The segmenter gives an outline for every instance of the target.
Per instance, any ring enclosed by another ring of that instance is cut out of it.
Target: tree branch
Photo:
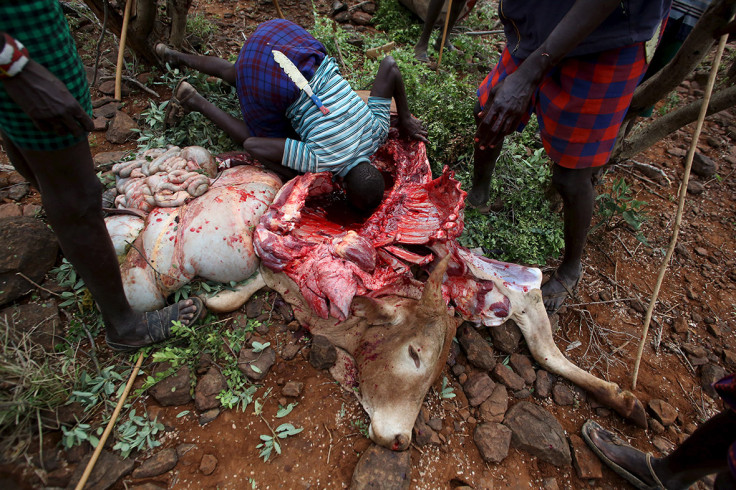
[[[610,160],[613,163],[624,161],[643,151],[665,137],[697,119],[703,100],[698,100],[671,112],[638,130],[628,137],[613,153]],[[730,86],[713,94],[706,115],[711,115],[736,105],[736,86]]]

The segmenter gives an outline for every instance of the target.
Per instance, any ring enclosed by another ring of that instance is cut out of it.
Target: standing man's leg
[[[467,197],[467,201],[469,205],[476,208],[481,212],[488,212],[487,204],[489,197],[491,180],[497,160],[503,147],[503,141],[494,147],[481,149],[476,142],[474,149],[473,164],[473,173],[472,186]],[[477,100],[473,111],[476,124],[476,127],[480,122],[479,115],[482,109],[479,102]]]
[[[75,267],[98,304],[106,322],[108,340],[131,347],[151,344],[151,340],[163,340],[149,330],[148,314],[133,311],[127,301],[122,284],[117,258],[103,219],[101,205],[101,185],[94,172],[94,166],[86,138],[67,149],[51,151],[26,150],[17,148],[9,139],[4,139],[5,150],[16,168],[32,173],[34,181],[38,184],[47,217],[58,239],[65,256]],[[187,325],[198,312],[193,300],[186,300],[172,307],[178,309],[178,319]]]
[[[430,0],[426,17],[422,33],[414,48],[416,60],[428,63],[429,59],[427,55],[428,43],[435,25],[445,1],[446,0]],[[465,0],[453,0],[448,27],[448,36],[457,19],[465,4]],[[434,45],[435,50],[439,50],[441,40],[441,36]],[[446,41],[446,46],[449,46],[449,37]]]
[[[160,42],[155,47],[155,52],[163,61],[168,63],[175,67],[183,65],[203,73],[220,78],[227,83],[233,86],[236,84],[236,70],[233,64],[219,57],[188,54],[173,50]]]
[[[542,291],[545,307],[548,311],[556,311],[575,287],[580,279],[582,272],[582,257],[593,213],[595,193],[593,183],[593,174],[597,169],[592,167],[584,169],[569,169],[556,164],[553,167],[552,183],[563,199],[563,225],[565,246],[563,260],[552,277],[542,287]]]

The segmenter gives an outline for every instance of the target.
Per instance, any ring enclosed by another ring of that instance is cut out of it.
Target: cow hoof
[[[647,428],[647,417],[645,409],[642,404],[634,394],[628,391],[624,391],[624,397],[629,399],[630,403],[625,404],[631,407],[626,414],[622,413],[622,415],[630,420],[640,427]]]

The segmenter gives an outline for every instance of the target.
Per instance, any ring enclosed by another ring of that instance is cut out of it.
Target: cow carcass
[[[340,359],[331,372],[346,387],[354,388],[371,419],[371,439],[391,449],[407,449],[411,438],[411,430],[427,391],[441,371],[458,321],[465,320],[488,326],[499,325],[511,317],[519,325],[537,362],[546,369],[567,378],[592,393],[594,398],[641,425],[646,423],[643,407],[633,395],[570,364],[555,345],[539,289],[542,275],[538,269],[491,260],[461,247],[456,240],[463,228],[464,193],[448,168],[433,180],[423,144],[399,140],[393,129],[390,139],[378,152],[373,163],[385,173],[388,189],[381,206],[366,218],[351,213],[337,184],[328,173],[308,174],[293,179],[276,192],[278,181],[259,168],[247,166],[231,169],[204,194],[181,207],[174,218],[171,210],[154,209],[147,217],[145,229],[132,248],[123,266],[126,291],[134,307],[140,308],[144,297],[154,295],[161,301],[174,285],[196,276],[223,281],[242,280],[257,271],[255,251],[261,259],[260,271],[239,291],[229,291],[207,302],[216,309],[234,309],[242,305],[254,289],[265,283],[291,304],[298,321],[316,335],[324,335],[340,349]],[[253,181],[258,185],[258,206],[244,207],[254,193],[226,190]],[[227,245],[238,236],[253,247]],[[161,273],[148,270],[171,263],[164,279]],[[164,288],[154,294],[150,288]]]

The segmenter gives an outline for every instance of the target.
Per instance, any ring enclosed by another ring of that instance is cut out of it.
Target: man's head
[[[385,187],[384,178],[380,171],[368,162],[362,162],[352,168],[344,178],[345,190],[348,199],[354,206],[362,211],[370,211],[379,205],[383,198]]]

